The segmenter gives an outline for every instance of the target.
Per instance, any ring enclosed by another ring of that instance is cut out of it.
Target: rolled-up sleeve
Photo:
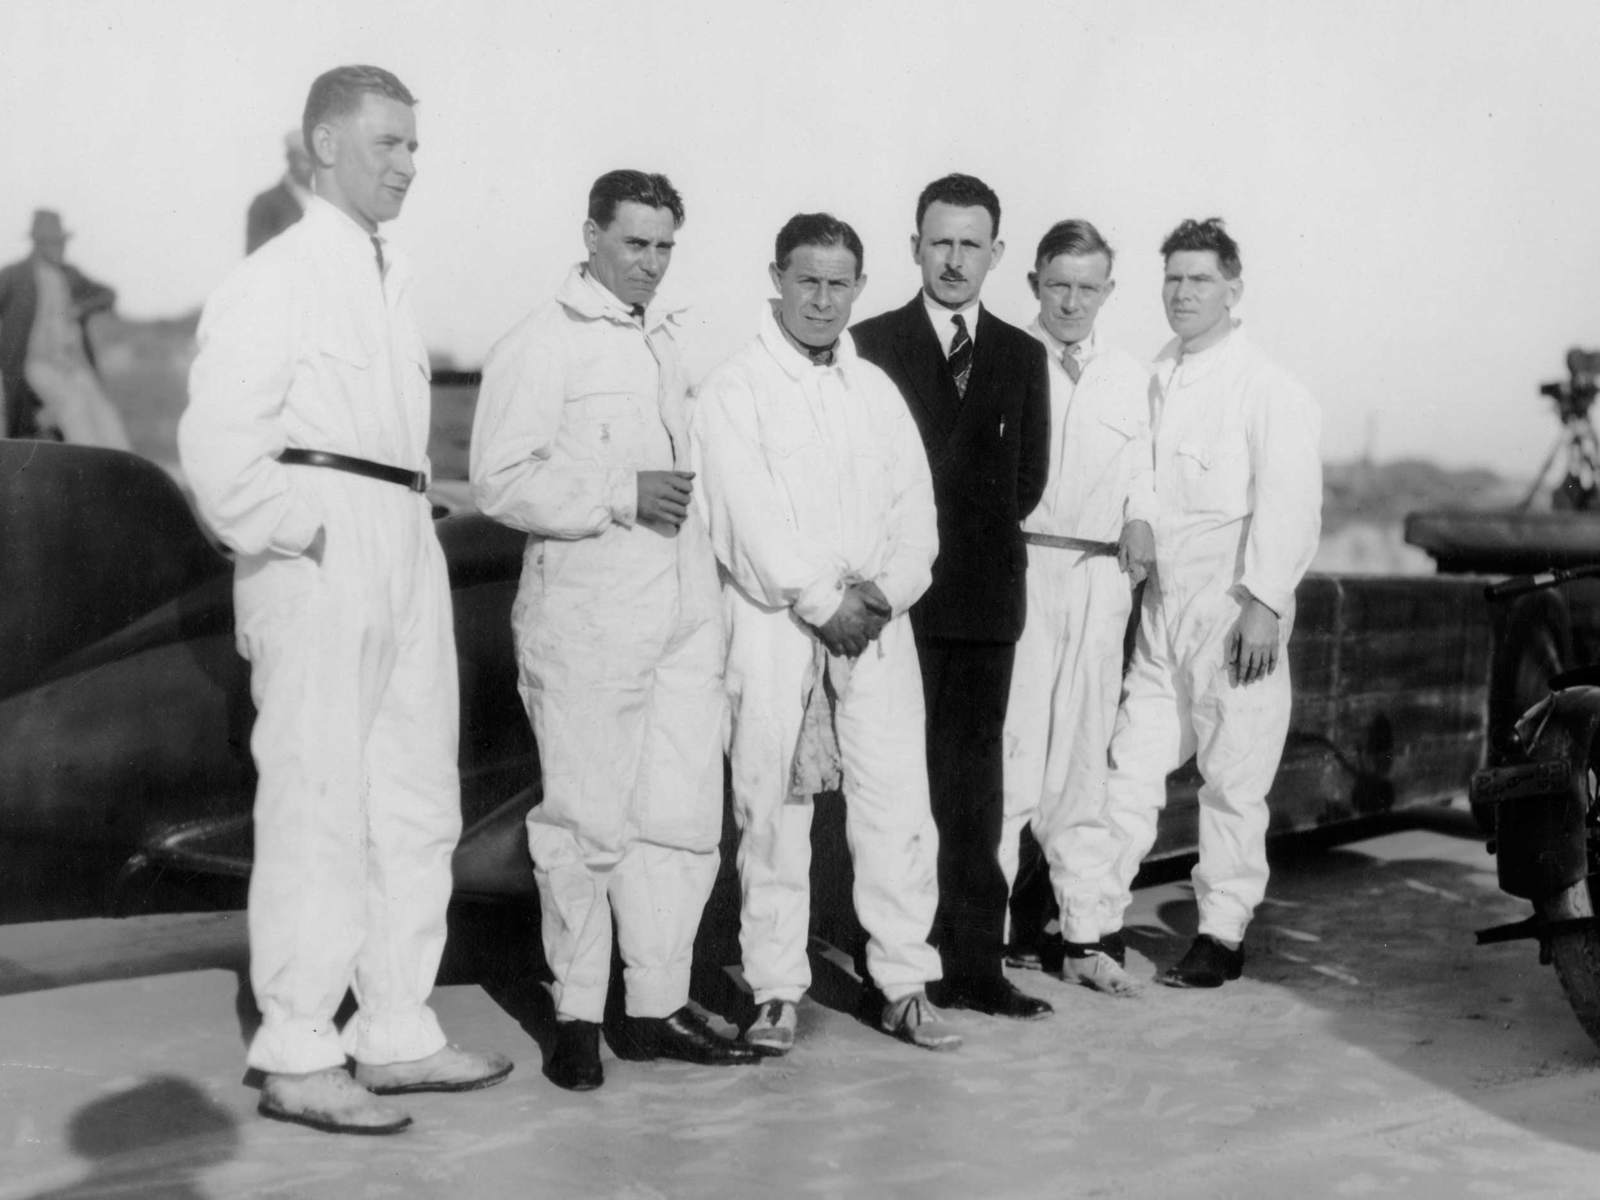
[[[242,555],[276,554],[292,556],[305,552],[323,523],[320,514],[295,488],[290,472],[275,460],[287,443],[282,417],[294,378],[296,310],[292,284],[283,272],[255,269],[236,272],[207,303],[198,331],[198,353],[189,375],[189,401],[178,428],[179,457],[203,519],[226,544]]]
[[[615,523],[630,527],[636,518],[637,471],[581,460],[563,452],[560,436],[567,398],[567,357],[559,331],[548,319],[535,316],[495,347],[486,363],[472,430],[469,471],[475,503],[481,512],[513,528],[550,538],[576,539],[597,535]]]
[[[1320,456],[1320,412],[1308,393],[1294,380],[1270,370],[1250,383],[1249,410],[1249,444],[1253,486],[1253,506],[1240,583],[1256,598],[1281,615],[1292,599],[1295,588],[1314,558],[1320,534],[1322,479]]]
[[[766,464],[755,420],[755,396],[747,381],[732,370],[715,373],[699,390],[690,421],[691,462],[696,473],[695,497],[708,528],[716,557],[735,581],[752,598],[773,608],[791,607],[800,618],[812,626],[824,625],[842,604],[845,565],[840,555],[802,535],[791,521]]]
[[[906,406],[891,383],[885,379],[885,403],[890,413],[891,443],[894,455],[892,469],[894,499],[885,535],[889,543],[885,566],[875,581],[897,614],[904,613],[925,593],[932,580],[932,566],[938,551],[937,517],[932,481],[922,438]]]

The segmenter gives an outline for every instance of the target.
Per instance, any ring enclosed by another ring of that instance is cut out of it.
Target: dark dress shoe
[[[736,1065],[758,1063],[762,1056],[753,1048],[718,1035],[698,1013],[687,1005],[666,1017],[660,1018],[624,1017],[624,1038],[630,1057],[642,1060],[666,1058],[706,1065]]]
[[[584,1091],[596,1089],[604,1083],[599,1051],[600,1026],[596,1023],[579,1020],[558,1022],[555,1043],[544,1069],[545,1076],[558,1086],[571,1091]]]
[[[1208,935],[1201,934],[1195,938],[1188,951],[1178,963],[1158,976],[1158,983],[1181,988],[1215,988],[1241,977],[1244,955],[1242,948],[1230,949]]]
[[[1113,960],[1119,967],[1126,968],[1126,945],[1122,931],[1118,930],[1103,936],[1099,941],[1090,943],[1062,942],[1063,957],[1082,958],[1093,952],[1103,953]],[[1054,973],[1059,973],[1063,964],[1058,959]]]
[[[941,992],[941,1002],[946,1007],[962,1008],[993,1015],[1022,1020],[1040,1019],[1049,1016],[1054,1010],[1049,1003],[1023,993],[1001,975],[990,976],[962,977],[947,981]]]

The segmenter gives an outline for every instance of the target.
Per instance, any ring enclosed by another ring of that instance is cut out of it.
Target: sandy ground
[[[229,914],[0,928],[0,1197],[462,1197],[925,1197],[1578,1197],[1600,1195],[1600,1061],[1530,943],[1476,949],[1472,930],[1523,915],[1494,889],[1493,866],[1462,813],[1445,810],[1418,826],[1278,863],[1269,900],[1251,931],[1246,980],[1210,994],[1153,988],[1139,1001],[1114,1001],[1039,975],[1017,974],[1020,985],[1057,1005],[1053,1019],[1023,1025],[958,1013],[968,1044],[954,1055],[919,1052],[881,1036],[848,1015],[853,983],[845,965],[819,950],[817,986],[802,1010],[801,1040],[792,1057],[738,1070],[617,1062],[606,1051],[607,1085],[588,1095],[565,1094],[540,1076],[540,1050],[515,1017],[478,985],[442,987],[437,1006],[456,1041],[512,1050],[520,1064],[506,1085],[482,1093],[412,1098],[416,1128],[393,1139],[335,1138],[256,1117],[255,1092],[242,1083],[241,1046],[253,1009],[241,992],[242,918]],[[1134,911],[1132,967],[1143,977],[1178,956],[1193,928],[1187,883],[1141,890]]]

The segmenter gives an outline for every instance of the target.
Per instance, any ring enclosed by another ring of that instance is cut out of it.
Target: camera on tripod
[[[1539,393],[1555,401],[1562,429],[1522,504],[1523,509],[1529,506],[1557,458],[1565,457],[1565,472],[1550,494],[1551,507],[1556,510],[1600,511],[1600,443],[1590,413],[1600,387],[1600,353],[1571,348],[1566,358],[1569,376],[1567,380],[1541,385]]]
[[[1568,351],[1566,360],[1569,376],[1567,380],[1544,384],[1539,389],[1539,393],[1554,400],[1563,424],[1586,419],[1596,397],[1600,392],[1600,352],[1591,352],[1575,348]]]

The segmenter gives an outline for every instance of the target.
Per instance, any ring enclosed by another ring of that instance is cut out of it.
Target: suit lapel
[[[900,313],[897,352],[914,394],[912,398],[944,441],[954,432],[961,403],[941,345],[925,310],[920,291]]]

